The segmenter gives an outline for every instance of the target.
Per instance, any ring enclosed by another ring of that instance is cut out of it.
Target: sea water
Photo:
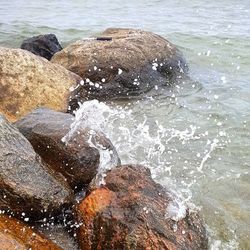
[[[1,0],[0,9],[0,46],[19,47],[23,39],[35,35],[46,33],[55,33],[64,46],[73,41],[94,35],[109,27],[126,27],[139,28],[155,32],[165,37],[178,46],[189,63],[190,79],[163,91],[158,91],[153,97],[147,96],[142,100],[102,103],[92,102],[81,107],[84,111],[94,108],[99,112],[99,124],[90,115],[89,120],[110,138],[120,155],[122,163],[140,163],[150,168],[154,179],[163,185],[176,191],[181,200],[169,207],[169,214],[176,218],[183,215],[183,206],[189,205],[199,209],[205,220],[210,239],[210,248],[215,250],[220,249],[250,249],[250,115],[250,0],[237,1],[229,0],[216,1],[212,0],[139,0],[135,1],[103,0],[50,0],[27,1],[21,0]]]

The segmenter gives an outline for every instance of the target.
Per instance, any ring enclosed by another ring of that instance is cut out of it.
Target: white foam
[[[166,210],[166,214],[165,217],[168,218],[169,218],[177,222],[182,219],[186,217],[186,212],[187,208],[183,201],[177,200],[173,200],[175,201],[170,202]]]
[[[91,100],[93,101],[88,101],[81,104],[79,109],[75,113],[75,117],[74,121],[71,125],[71,129],[62,139],[63,142],[67,144],[73,136],[77,133],[82,129],[87,128],[91,128],[89,135],[88,144],[92,147],[96,148],[99,152],[100,156],[100,163],[97,176],[97,184],[104,184],[105,172],[113,167],[117,166],[119,160],[115,157],[113,157],[113,151],[108,149],[103,145],[99,142],[97,133],[100,132],[104,133],[106,136],[106,132],[107,118],[113,116],[117,114],[117,112],[110,109],[107,105],[96,100]]]
[[[197,167],[197,170],[200,172],[204,171],[203,170],[204,165],[209,158],[211,158],[211,154],[217,147],[218,149],[219,144],[218,146],[219,140],[215,138],[211,144],[210,147],[209,151],[205,154],[201,162],[199,167]]]

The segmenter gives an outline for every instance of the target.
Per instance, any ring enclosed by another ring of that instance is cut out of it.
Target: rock
[[[4,215],[0,215],[0,236],[1,250],[12,250],[16,249],[21,250],[33,249],[54,250],[62,250],[62,248],[58,246],[54,243],[41,234],[31,229],[29,226],[22,222],[8,216]]]
[[[207,249],[208,245],[206,231],[199,216],[186,209],[184,216],[177,219],[173,217],[169,208],[173,209],[175,202],[169,193],[160,185],[154,182],[148,169],[140,166],[127,165],[116,168],[107,173],[105,186],[100,187],[90,193],[79,205],[77,209],[78,219],[80,226],[78,234],[78,238],[82,249],[86,250],[91,249],[193,249]]]
[[[78,190],[84,186],[89,184],[96,175],[98,170],[100,157],[99,150],[89,143],[90,137],[94,135],[94,139],[100,143],[105,149],[113,152],[112,157],[115,160],[113,164],[118,165],[120,164],[120,160],[114,147],[108,138],[100,132],[91,130],[90,128],[85,128],[75,131],[67,142],[63,142],[62,138],[70,131],[70,127],[74,120],[72,115],[54,111],[44,108],[35,110],[20,120],[15,123],[18,128],[26,137],[31,143],[37,153],[56,171],[61,173],[65,177],[72,188]]]
[[[180,77],[187,72],[187,65],[179,50],[171,43],[162,37],[153,33],[140,30],[130,29],[111,28],[102,33],[100,38],[81,40],[71,44],[53,56],[51,61],[61,65],[80,76],[85,80],[85,84],[74,91],[77,99],[81,100],[85,98],[85,92],[82,94],[83,89],[88,89],[88,98],[109,99],[126,96],[137,95],[144,93],[157,86],[169,84],[169,81]]]
[[[12,49],[0,47],[0,113],[3,113],[8,119],[13,121],[21,117],[37,107],[44,106],[52,108],[56,110],[67,111],[70,98],[70,87],[77,84],[82,79],[62,67],[51,63],[45,59],[37,56],[27,51],[19,49]]]
[[[48,225],[47,224],[45,225],[41,225],[38,227],[35,228],[49,239],[59,246],[63,248],[63,250],[77,250],[79,249],[76,241],[74,237],[69,233],[67,227],[66,229],[64,225],[56,224],[57,225],[52,224]]]
[[[32,37],[25,40],[23,42],[21,45],[21,49],[23,49],[31,52],[36,55],[46,58],[48,60],[50,60],[55,53],[60,51],[62,48],[58,41],[57,37],[53,34],[44,34],[46,35],[41,35]]]
[[[1,115],[0,117],[0,209],[19,216],[24,215],[36,219],[45,215],[55,215],[61,212],[64,207],[68,207],[73,201],[73,196],[72,191],[60,174],[56,173],[49,168],[34,151],[31,145],[25,137]]]

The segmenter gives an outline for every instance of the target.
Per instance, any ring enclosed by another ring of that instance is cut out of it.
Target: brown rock
[[[97,173],[99,164],[100,155],[98,149],[90,145],[88,141],[91,134],[95,133],[94,139],[100,143],[105,149],[113,152],[112,157],[116,165],[120,165],[120,160],[114,147],[108,138],[100,132],[94,131],[88,128],[84,128],[77,131],[72,135],[67,143],[63,142],[62,139],[69,131],[74,119],[72,115],[54,111],[44,108],[35,110],[17,122],[15,124],[31,143],[37,153],[56,171],[61,173],[65,177],[72,188],[78,190],[85,185],[90,183]]]
[[[35,55],[27,51],[20,49],[12,49],[0,47],[0,112],[4,114],[9,119],[13,121],[29,112],[39,106],[44,106],[52,108],[56,110],[66,111],[68,107],[68,102],[70,98],[70,93],[69,88],[74,85],[75,86],[81,79],[80,77],[68,71],[62,67],[51,63],[45,59]]]
[[[1,250],[12,250],[16,249],[21,250],[35,249],[44,250],[63,250],[61,248],[41,234],[33,230],[27,225],[22,222],[8,216],[4,215],[0,215],[0,246]]]
[[[154,182],[148,169],[138,166],[127,165],[116,168],[107,173],[105,186],[98,188],[90,193],[79,205],[77,212],[79,223],[82,223],[79,230],[78,236],[81,248],[85,250],[92,249],[176,249],[190,249],[194,250],[207,249],[208,245],[206,231],[199,216],[195,213],[191,213],[187,208],[185,217],[178,220],[170,216],[172,212],[168,210],[174,202],[173,198],[166,191],[162,186]]]
[[[44,215],[50,215],[60,213],[63,207],[66,207],[72,203],[73,197],[72,191],[61,175],[52,171],[46,164],[42,162],[40,156],[36,154],[31,145],[25,137],[0,114],[0,209],[9,212],[13,212],[20,217],[24,213],[29,219],[29,216],[34,217],[35,220]]]
[[[180,77],[187,72],[187,65],[179,50],[172,44],[161,36],[140,30],[112,28],[105,31],[96,39],[88,39],[78,41],[68,46],[61,51],[57,53],[52,57],[51,61],[58,64],[79,75],[85,80],[84,86],[75,90],[76,97],[80,100],[85,98],[85,92],[81,95],[84,88],[89,91],[88,98],[108,99],[125,96],[137,95],[150,90],[156,85],[166,85],[167,81]],[[98,83],[97,85],[92,83]]]

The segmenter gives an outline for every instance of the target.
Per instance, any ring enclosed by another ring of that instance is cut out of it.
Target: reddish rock
[[[33,230],[29,226],[22,222],[8,216],[4,215],[0,215],[0,246],[1,250],[12,250],[16,249],[21,250],[26,250],[30,249],[39,250],[64,250],[41,234]]]
[[[39,109],[35,110],[15,123],[15,124],[21,132],[31,143],[37,153],[56,171],[61,173],[65,177],[72,188],[78,190],[83,186],[89,184],[96,175],[98,170],[100,154],[97,148],[90,146],[89,141],[91,129],[86,128],[76,131],[66,143],[61,140],[70,131],[70,125],[74,122],[74,117],[69,114],[58,112],[44,108]],[[117,153],[114,147],[110,141],[103,133],[95,131],[95,138],[102,146],[108,150],[113,151],[112,157],[114,160],[116,165],[120,165],[120,161]]]
[[[186,209],[186,216],[177,221],[169,215],[169,207],[174,202],[172,197],[166,191],[162,186],[154,182],[148,169],[141,166],[136,166],[128,165],[115,168],[108,172],[105,180],[107,184],[91,192],[79,205],[77,209],[78,221],[81,225],[78,232],[78,237],[81,248],[85,250],[92,249],[167,249],[176,250],[182,249],[199,250],[208,248],[208,243],[205,228],[201,219],[197,213],[193,213]]]

